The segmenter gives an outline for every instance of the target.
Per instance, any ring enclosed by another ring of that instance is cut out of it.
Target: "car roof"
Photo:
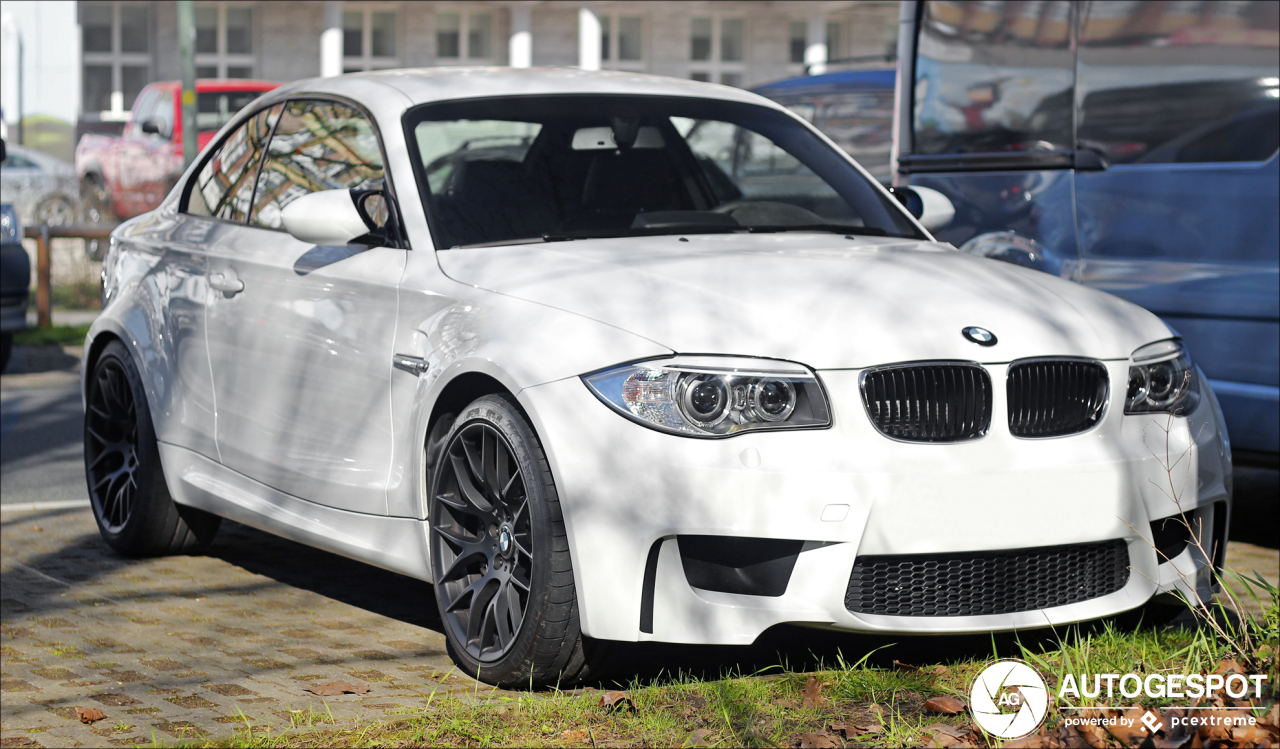
[[[743,89],[671,77],[619,71],[585,71],[569,68],[439,67],[429,68],[382,70],[297,81],[281,87],[276,93],[331,93],[366,102],[379,87],[389,94],[396,91],[404,97],[407,106],[438,101],[520,95],[603,94],[650,96],[675,96],[718,99],[780,108],[771,101]]]
[[[6,142],[6,148],[7,154],[17,155],[34,163],[43,169],[55,172],[65,172],[74,173],[74,167],[71,163],[45,152],[17,144],[10,144]]]

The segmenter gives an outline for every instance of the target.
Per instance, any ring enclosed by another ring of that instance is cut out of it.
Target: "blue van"
[[[1280,449],[1280,51],[1280,4],[1270,0],[1184,3],[1126,2],[959,2],[933,0],[902,3],[897,78],[904,83],[895,124],[895,183],[933,188],[950,198],[956,214],[936,235],[963,250],[1029,266],[1120,295],[1157,313],[1182,336],[1220,399],[1237,460],[1275,465]]]
[[[854,158],[875,177],[887,186],[892,180],[891,158],[894,118],[894,92],[897,73],[893,67],[884,67],[883,59],[880,67],[850,70],[793,78],[762,85],[752,90],[785,106],[814,125]]]

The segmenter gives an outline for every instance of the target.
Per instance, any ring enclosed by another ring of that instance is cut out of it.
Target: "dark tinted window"
[[[280,114],[283,105],[276,105],[255,115],[228,136],[208,158],[195,178],[195,182],[188,194],[185,211],[191,214],[213,216],[242,223],[246,219],[252,199],[255,179],[265,143],[270,134],[272,126]]]
[[[1074,57],[1070,44],[1074,10],[1071,2],[944,2],[937,0],[924,3],[919,31],[914,90],[914,154],[936,154],[1067,150],[1071,148]]]
[[[281,210],[296,198],[313,192],[332,189],[376,189],[382,187],[384,172],[379,142],[373,125],[359,110],[344,104],[328,101],[295,100],[288,103],[273,136],[259,181],[251,222],[258,225],[273,228],[282,227]]]
[[[1099,150],[1116,163],[1175,163],[1265,160],[1276,151],[1280,120],[1280,56],[1280,2],[1260,0],[1252,2],[1133,3],[1129,2],[1092,2],[1084,5],[1080,31],[1078,81],[1083,100],[1078,133],[1080,144]]]
[[[436,241],[440,247],[564,238],[612,237],[655,233],[757,231],[830,231],[915,237],[917,233],[894,203],[794,118],[770,108],[722,101],[658,97],[586,96],[530,96],[427,105],[410,112],[408,120],[423,179],[422,189]]]

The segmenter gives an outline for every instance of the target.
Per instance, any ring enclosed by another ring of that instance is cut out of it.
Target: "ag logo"
[[[1033,732],[1041,725],[1047,715],[1049,694],[1045,682],[1037,672],[1022,661],[1007,659],[993,662],[978,675],[971,687],[970,699],[975,721],[988,734],[1004,739],[1020,738]]]
[[[970,326],[962,329],[962,335],[968,340],[982,346],[993,346],[998,342],[996,336],[987,329],[975,326]]]

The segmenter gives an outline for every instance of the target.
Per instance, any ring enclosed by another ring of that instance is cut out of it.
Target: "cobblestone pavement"
[[[0,738],[5,746],[129,745],[226,736],[247,723],[276,730],[347,717],[373,717],[406,708],[421,709],[433,695],[477,689],[477,683],[456,672],[446,653],[430,585],[227,522],[205,555],[138,560],[120,558],[103,544],[87,508],[51,512],[7,512],[0,535],[3,594],[1,604],[3,669]],[[302,691],[306,685],[336,680],[367,683],[369,693],[321,699]],[[91,726],[77,720],[75,707],[100,708],[108,717]]]

